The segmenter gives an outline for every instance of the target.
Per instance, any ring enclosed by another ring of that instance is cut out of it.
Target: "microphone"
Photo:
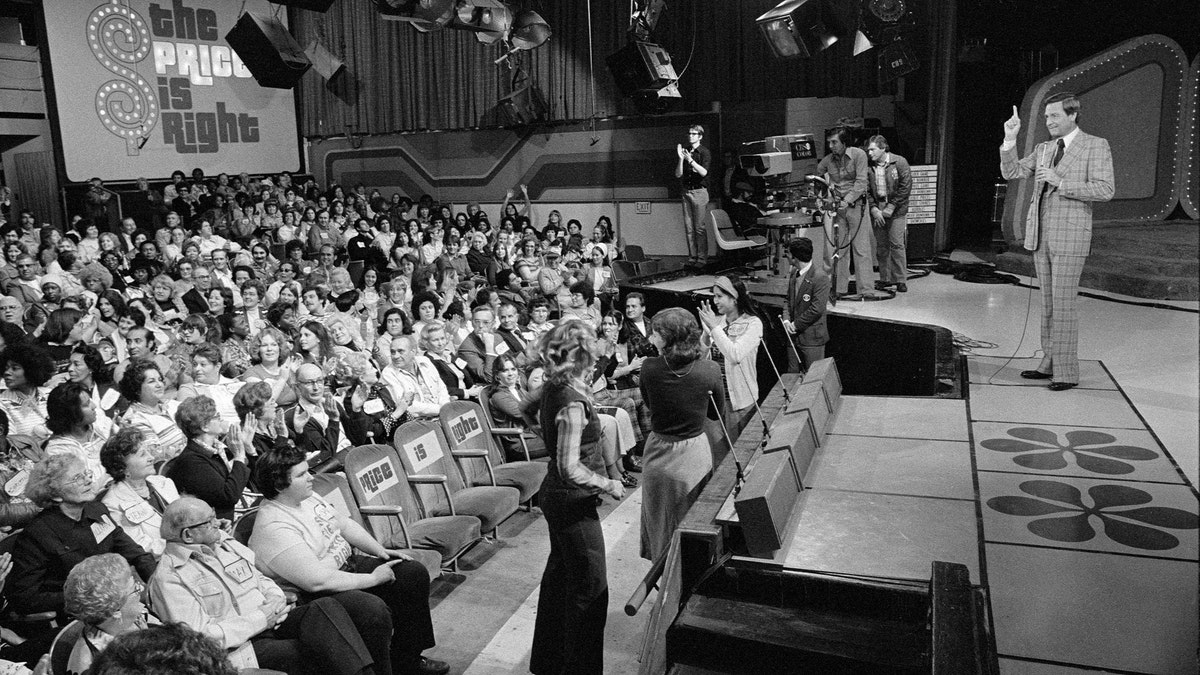
[[[787,333],[786,328],[785,329],[785,334],[786,340],[797,360],[798,366],[803,370],[805,366],[804,360],[802,358],[795,345],[792,335]],[[780,316],[782,321],[782,312]],[[789,403],[790,399],[788,399]]]
[[[777,381],[781,384],[783,395],[786,404],[790,404],[791,400],[789,391],[782,381],[782,376],[775,363],[768,347],[765,342],[765,335],[760,337],[760,344],[767,355],[768,359],[773,370],[777,377]]]
[[[734,460],[736,469],[735,480],[735,486],[732,494],[736,497],[739,494],[745,481],[743,468],[737,457],[733,441],[729,434],[719,407],[716,403],[711,390],[707,392],[711,404],[716,412],[719,422],[730,448],[730,453]]]

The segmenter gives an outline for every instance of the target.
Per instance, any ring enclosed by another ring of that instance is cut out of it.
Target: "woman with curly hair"
[[[100,462],[113,482],[103,496],[102,501],[108,508],[113,519],[133,540],[157,558],[162,555],[166,543],[159,530],[166,506],[180,497],[172,479],[157,474],[157,449],[140,429],[126,426],[116,433],[105,443],[100,452]]]
[[[52,433],[45,446],[46,455],[69,454],[80,458],[97,477],[105,475],[104,468],[100,461],[100,450],[111,430],[111,424],[97,425],[98,415],[89,389],[79,383],[67,382],[55,387],[49,394],[47,404],[47,425]]]
[[[702,357],[699,324],[692,314],[680,308],[671,308],[656,314],[651,322],[649,339],[662,356],[649,357],[643,362],[640,384],[643,399],[650,407],[652,430],[645,441],[643,457],[643,499],[641,517],[641,557],[655,561],[667,548],[674,530],[698,495],[699,489],[711,472],[713,461],[711,448],[704,432],[705,420],[725,407],[725,396],[719,365]]]
[[[64,617],[64,585],[70,570],[90,556],[105,553],[118,553],[127,565],[134,565],[142,580],[149,579],[156,566],[155,558],[135,542],[120,528],[113,526],[107,507],[96,499],[103,484],[84,462],[74,455],[58,455],[45,458],[32,467],[24,495],[42,509],[27,526],[18,539],[12,554],[13,569],[5,590],[12,607],[22,613],[53,611]]]
[[[113,381],[113,368],[106,364],[100,352],[91,345],[80,343],[75,345],[70,354],[66,371],[68,381],[82,384],[91,394],[93,403],[97,406],[98,412],[97,425],[111,425],[111,419],[125,412],[130,402],[124,398]],[[100,420],[100,416],[109,421]],[[110,435],[104,431],[105,436]]]
[[[179,402],[166,399],[166,382],[163,374],[155,362],[147,359],[133,359],[125,370],[120,382],[120,392],[131,403],[123,418],[122,428],[136,428],[142,431],[151,445],[157,448],[156,460],[161,463],[176,457],[183,449],[187,440],[175,421],[174,416]]]
[[[67,660],[66,673],[88,673],[97,656],[118,636],[146,628],[146,607],[143,603],[143,584],[132,575],[128,564],[121,556],[114,553],[106,553],[87,558],[69,572],[63,591],[66,612],[85,625],[83,632],[73,646]]]
[[[606,477],[605,459],[600,444],[600,423],[583,377],[594,365],[595,330],[582,321],[565,321],[546,334],[541,341],[540,357],[546,369],[546,383],[541,394],[540,417],[550,459],[548,473],[539,492],[539,501],[546,517],[551,547],[541,584],[530,663],[531,673],[603,673],[603,642],[608,606],[604,536],[596,510],[601,493],[620,499],[625,495],[622,482]]]
[[[9,421],[8,434],[33,436],[39,442],[49,437],[50,432],[46,425],[47,417],[46,401],[49,391],[42,388],[55,373],[55,363],[41,347],[28,343],[9,344],[0,355],[0,367],[7,389],[0,393],[0,411],[4,412]]]

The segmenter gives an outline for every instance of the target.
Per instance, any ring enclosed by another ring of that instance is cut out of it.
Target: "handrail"
[[[118,213],[118,222],[124,218],[123,213],[123,207],[122,198],[120,193],[107,187],[100,185],[99,188],[113,196],[116,197],[116,201]]]
[[[659,581],[664,571],[669,549],[663,551],[653,563],[650,569],[639,584],[635,588],[624,608],[625,613],[629,616],[635,616],[648,597],[651,590],[657,587]]]

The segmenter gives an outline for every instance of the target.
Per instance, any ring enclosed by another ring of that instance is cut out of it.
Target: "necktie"
[[[1064,140],[1060,137],[1057,141],[1057,149],[1052,162],[1051,166],[1055,168],[1062,158],[1064,154],[1065,146]]]

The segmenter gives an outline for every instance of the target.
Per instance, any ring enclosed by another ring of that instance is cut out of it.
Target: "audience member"
[[[368,532],[314,493],[305,454],[291,449],[268,453],[259,459],[256,482],[266,498],[258,512],[249,545],[256,555],[256,565],[266,576],[299,593],[302,602],[334,594],[352,616],[366,617],[365,625],[387,625],[389,611],[392,630],[390,655],[373,655],[378,671],[411,674],[447,673],[449,665],[420,655],[435,644],[429,605],[429,577],[424,567],[400,551],[383,547]],[[365,555],[354,554],[355,547]]]
[[[142,431],[135,427],[127,426],[115,433],[104,445],[100,454],[100,461],[113,482],[100,500],[108,507],[113,519],[137,544],[157,558],[163,554],[165,542],[158,532],[166,506],[179,498],[178,491],[172,479],[157,474],[158,452]]]

